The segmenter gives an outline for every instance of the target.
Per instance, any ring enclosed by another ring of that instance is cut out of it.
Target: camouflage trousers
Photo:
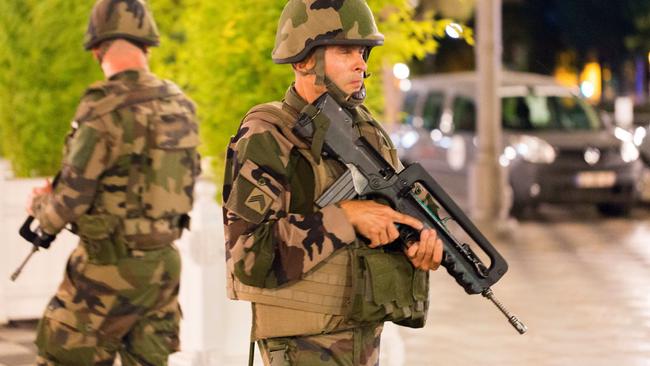
[[[367,366],[375,366],[379,364],[379,355],[380,339],[383,328],[383,323],[361,327],[327,334],[319,335],[263,339],[258,341],[263,361],[266,366]]]
[[[178,332],[181,314],[178,299],[180,272],[180,256],[174,245],[151,251],[133,251],[115,246],[110,247],[108,255],[105,248],[99,251],[97,243],[82,243],[70,255],[63,280],[56,294],[51,300],[38,326],[36,344],[38,348],[37,365],[60,366],[112,365],[118,352],[123,366],[142,365],[167,365],[168,355],[179,348]]]

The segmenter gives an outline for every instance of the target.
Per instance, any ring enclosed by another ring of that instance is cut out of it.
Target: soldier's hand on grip
[[[432,229],[423,229],[420,234],[420,241],[412,244],[405,250],[414,267],[425,271],[438,269],[441,263],[443,254],[443,243],[438,237],[436,231]]]
[[[49,194],[53,191],[52,184],[48,178],[43,186],[33,188],[28,197],[27,202],[25,207],[26,211],[29,216],[33,216],[34,214],[32,210],[33,202],[38,196]]]
[[[395,224],[404,224],[412,227],[419,231],[423,228],[423,224],[418,220],[408,215],[403,214],[394,210],[390,207],[373,201],[355,200],[347,200],[339,203],[356,232],[367,238],[371,241],[369,247],[374,248],[391,243],[400,236]]]

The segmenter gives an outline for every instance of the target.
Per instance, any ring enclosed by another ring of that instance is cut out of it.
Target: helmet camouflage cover
[[[87,30],[85,35],[84,44],[85,49],[89,50],[97,46],[104,41],[117,38],[122,38],[140,43],[147,46],[157,46],[159,43],[159,34],[153,17],[144,0],[98,0],[95,4],[93,8]]]
[[[289,0],[281,15],[276,35],[275,47],[272,54],[273,62],[280,64],[301,62],[316,46],[329,45],[358,45],[371,47],[383,44],[384,37],[378,30],[372,12],[364,0]]]

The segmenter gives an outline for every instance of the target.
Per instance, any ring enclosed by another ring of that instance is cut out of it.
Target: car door
[[[475,157],[476,149],[475,143],[476,107],[473,97],[457,94],[451,97],[448,117],[444,111],[439,128],[441,135],[436,143],[440,150],[438,167],[434,176],[448,193],[462,206],[466,205],[468,198],[468,188],[469,168]]]
[[[436,161],[440,153],[437,146],[432,144],[431,137],[432,131],[436,130],[443,110],[444,93],[435,91],[426,91],[424,92],[407,94],[402,108],[405,128],[402,130],[400,144],[401,149],[400,154],[402,160],[406,163],[419,162],[427,171],[436,165]]]

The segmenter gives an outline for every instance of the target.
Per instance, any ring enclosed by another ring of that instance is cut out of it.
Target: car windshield
[[[601,123],[594,110],[581,99],[574,97],[527,95],[528,96],[506,97],[502,98],[503,127],[507,129],[528,131],[535,130],[560,130],[564,131],[583,130],[598,130],[602,128]]]

